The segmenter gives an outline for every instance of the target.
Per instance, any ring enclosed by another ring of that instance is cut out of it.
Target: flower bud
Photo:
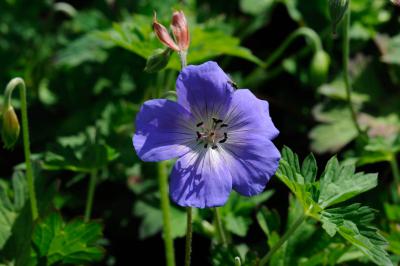
[[[181,51],[185,51],[189,48],[190,38],[187,21],[183,11],[175,11],[173,14],[172,21],[172,25],[171,25],[173,33],[175,37],[179,47]]]
[[[329,9],[332,22],[333,33],[335,34],[336,32],[336,28],[339,23],[343,17],[345,13],[348,8],[349,0],[329,0]]]
[[[314,86],[318,86],[325,82],[327,78],[329,72],[330,60],[330,56],[323,50],[319,50],[317,51],[316,51],[312,59],[310,67],[310,81]]]
[[[154,31],[159,40],[164,44],[170,48],[176,51],[178,51],[180,50],[178,46],[174,41],[168,32],[168,30],[161,24],[157,21],[156,15],[154,12],[153,27]]]
[[[144,71],[151,73],[157,72],[161,70],[166,67],[169,61],[171,54],[172,50],[168,48],[164,49],[157,49],[147,60],[146,65]]]
[[[2,139],[4,143],[4,147],[7,149],[12,149],[17,141],[19,136],[20,130],[20,126],[17,115],[16,114],[13,108],[11,106],[5,110],[2,116],[2,122],[1,133]]]

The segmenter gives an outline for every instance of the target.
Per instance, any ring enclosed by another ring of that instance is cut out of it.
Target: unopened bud
[[[171,28],[172,26],[173,33],[175,37],[179,47],[181,51],[185,51],[189,48],[190,38],[187,21],[183,11],[175,11],[173,14]]]
[[[170,48],[176,51],[178,51],[180,50],[178,46],[174,41],[170,35],[167,29],[161,24],[157,21],[156,15],[154,12],[153,27],[154,31],[159,40],[164,44]]]
[[[12,149],[17,141],[19,136],[20,130],[20,126],[17,115],[16,114],[13,108],[13,107],[10,106],[5,110],[2,116],[2,121],[1,134],[5,149]]]
[[[329,9],[332,22],[333,33],[335,34],[336,32],[336,28],[339,23],[342,19],[345,13],[348,8],[349,0],[329,0]]]
[[[164,49],[157,49],[147,60],[146,65],[144,71],[151,73],[157,72],[161,70],[166,67],[169,61],[171,54],[172,50],[168,48]]]
[[[313,86],[318,86],[325,82],[327,78],[329,72],[330,60],[330,56],[323,50],[319,50],[317,51],[316,51],[311,61],[310,70],[310,78],[311,84],[315,85]]]

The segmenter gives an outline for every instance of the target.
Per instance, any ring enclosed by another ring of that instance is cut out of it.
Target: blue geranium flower
[[[226,202],[232,189],[245,196],[251,196],[262,192],[270,178],[276,171],[280,158],[280,153],[271,141],[279,134],[270,117],[268,102],[257,99],[249,90],[245,89],[234,90],[232,83],[229,78],[215,62],[207,62],[198,66],[188,66],[182,70],[177,80],[177,102],[164,99],[157,99],[146,101],[137,116],[136,121],[136,131],[133,138],[133,143],[139,157],[144,161],[157,161],[178,158],[170,176],[170,196],[178,205],[202,208],[207,207],[221,206]]]

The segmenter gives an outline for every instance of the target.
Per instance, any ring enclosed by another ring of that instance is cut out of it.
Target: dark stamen
[[[215,125],[222,122],[222,120],[221,119],[213,118],[212,119],[215,124]]]
[[[201,136],[200,132],[196,131],[197,136],[197,140],[199,140],[200,139],[202,135]]]
[[[223,143],[227,141],[228,137],[227,138],[227,133],[224,133],[224,139],[220,140],[219,143]]]
[[[227,127],[229,126],[226,124],[221,124],[220,128]]]
[[[203,122],[199,122],[196,126],[197,127],[199,127],[203,125]]]
[[[214,144],[212,147],[212,149],[216,149],[217,147],[218,146]]]
[[[204,148],[207,148],[208,147],[208,143],[205,143],[204,146]]]

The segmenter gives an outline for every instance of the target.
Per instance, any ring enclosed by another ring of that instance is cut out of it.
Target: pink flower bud
[[[169,34],[167,29],[161,24],[157,21],[156,16],[156,14],[154,14],[153,27],[155,33],[160,41],[167,46],[172,49],[176,51],[180,51],[180,49]]]
[[[189,48],[190,38],[187,21],[183,11],[176,11],[173,13],[172,22],[172,27],[173,33],[175,37],[179,47],[181,51],[185,51]]]
[[[392,3],[398,6],[400,6],[400,0],[391,0]]]

